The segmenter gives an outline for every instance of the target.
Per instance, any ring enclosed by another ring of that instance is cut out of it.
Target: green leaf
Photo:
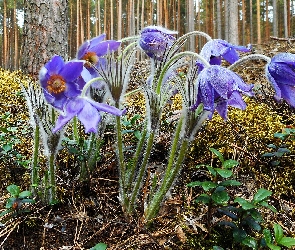
[[[216,190],[215,190],[212,195],[212,200],[217,204],[222,204],[227,203],[230,198],[227,192],[223,190],[222,191]]]
[[[93,247],[88,250],[103,250],[107,249],[107,245],[104,243],[99,243],[97,244]]]
[[[222,163],[224,162],[224,159],[221,153],[217,150],[213,148],[209,148],[209,150],[217,156]]]
[[[141,138],[141,132],[139,130],[135,130],[137,131],[134,131],[134,135],[139,141]]]
[[[245,221],[253,230],[260,231],[261,229],[261,227],[253,218],[249,217],[245,219]]]
[[[265,153],[260,156],[262,157],[273,157],[274,155],[274,153],[273,153],[267,152],[269,153]]]
[[[6,209],[8,210],[5,210],[0,213],[0,217],[4,216],[4,215],[9,213],[13,211]]]
[[[232,176],[233,172],[232,171],[227,169],[215,168],[216,172],[222,177],[224,178],[228,178]]]
[[[6,152],[10,151],[11,149],[12,151],[12,144],[10,143],[8,144],[6,144],[2,146],[2,149]]]
[[[267,147],[270,148],[276,149],[278,147],[276,145],[272,144],[268,144]]]
[[[206,191],[210,190],[211,189],[216,187],[217,185],[217,184],[210,181],[206,181],[200,182],[201,181],[197,181],[195,182],[189,183],[188,185],[189,187],[200,186]]]
[[[32,196],[32,193],[31,192],[26,190],[27,191],[21,191],[23,192],[19,193],[19,198],[23,198]]]
[[[3,127],[0,127],[0,131],[5,132],[3,133],[8,133],[10,131],[6,129],[8,128]]]
[[[213,250],[225,250],[221,247],[217,246],[213,246]]]
[[[235,166],[239,165],[239,162],[235,160],[230,159],[228,160],[227,160],[222,163],[222,167],[226,169],[235,167]]]
[[[283,133],[275,133],[274,136],[276,138],[280,138],[278,139],[284,140],[287,135]]]
[[[18,196],[20,192],[20,189],[17,185],[13,184],[12,184],[8,186],[7,187],[8,192],[12,195],[11,196],[15,197],[19,197]]]
[[[256,207],[253,205],[253,204],[246,200],[242,198],[238,197],[237,196],[234,200],[234,202],[238,202],[242,207],[243,209],[248,210]]]
[[[283,237],[283,231],[282,227],[278,224],[277,223],[273,225],[274,232],[275,238],[275,239],[277,243],[280,242],[280,241]]]
[[[243,244],[253,249],[257,249],[257,243],[255,239],[249,236],[248,236],[242,241],[242,245]]]
[[[218,184],[221,186],[240,186],[241,184],[241,182],[234,180],[226,180]]]
[[[265,207],[271,210],[272,212],[277,213],[277,211],[275,207],[269,204],[268,203],[267,201],[263,201],[259,203],[260,205]]]
[[[242,242],[247,236],[247,233],[242,229],[236,228],[234,229],[233,230],[233,234],[234,240],[238,242]]]
[[[209,172],[215,177],[217,174],[217,173],[214,169],[214,168],[210,166],[206,166]]]
[[[282,245],[286,247],[290,247],[295,245],[295,238],[288,237],[284,237],[277,243],[280,245]]]
[[[262,188],[257,191],[257,192],[254,196],[253,201],[256,203],[258,203],[264,200],[272,194],[272,192],[268,190]]]
[[[264,238],[267,245],[270,244],[272,244],[272,238],[271,231],[268,229],[264,229],[263,232]]]
[[[201,202],[205,204],[209,204],[211,200],[210,196],[206,194],[202,194],[196,198],[195,202],[197,203]]]

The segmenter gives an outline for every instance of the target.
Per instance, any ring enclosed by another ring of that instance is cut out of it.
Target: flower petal
[[[84,126],[85,130],[85,133],[89,133],[91,132],[96,133],[97,131],[97,126],[101,119],[101,117],[99,113],[96,108],[91,105],[90,103],[86,102],[82,110],[79,112],[78,117],[78,118]]]
[[[100,43],[95,46],[93,46],[90,50],[93,52],[99,57],[106,55],[106,54],[116,50],[118,49],[121,43],[117,41],[112,40],[108,40]]]
[[[126,109],[122,110],[118,109],[117,108],[104,103],[99,103],[94,101],[89,98],[85,98],[85,100],[86,100],[99,111],[101,111],[109,113],[117,116],[121,116],[125,114],[127,112]]]
[[[83,69],[83,61],[71,61],[73,62],[68,62],[61,71],[60,74],[65,80],[67,82],[71,82],[75,80],[80,76]]]
[[[45,68],[48,70],[48,74],[51,76],[52,75],[59,74],[59,73],[63,68],[65,64],[65,63],[61,56],[56,55],[52,57],[50,61],[45,64]]]

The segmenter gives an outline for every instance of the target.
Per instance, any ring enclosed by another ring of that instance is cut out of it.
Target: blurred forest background
[[[69,0],[63,1],[51,0],[53,4],[66,4],[66,10],[67,22],[63,25],[67,25],[68,40],[67,47],[69,59],[75,57],[77,49],[85,40],[103,33],[107,33],[107,39],[117,39],[138,34],[143,27],[150,25],[160,25],[179,32],[179,35],[195,30],[204,31],[214,38],[220,38],[231,41],[230,35],[234,32],[229,27],[234,27],[237,39],[233,41],[242,45],[267,43],[271,36],[285,38],[291,38],[295,33],[295,1],[291,0]],[[26,5],[45,2],[38,0],[0,0],[0,59],[0,67],[11,70],[21,69],[21,60],[24,49],[23,37],[24,19],[24,9]],[[202,41],[195,38],[190,45],[197,48]],[[237,18],[231,17],[232,12]]]

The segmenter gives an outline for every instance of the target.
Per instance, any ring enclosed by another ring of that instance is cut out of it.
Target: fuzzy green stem
[[[172,57],[164,66],[162,70],[161,71],[158,82],[156,90],[156,92],[159,96],[161,90],[162,82],[164,78],[165,74],[168,70],[172,63],[173,63],[180,58],[186,56],[190,56],[195,57],[202,61],[205,67],[207,67],[207,68],[211,66],[204,58],[197,53],[189,51],[184,51],[186,52],[181,52]]]
[[[123,55],[127,53],[128,50],[132,47],[138,43],[136,42],[134,42],[132,43],[127,46],[126,47],[118,57],[118,61],[119,60],[123,57]]]
[[[131,213],[133,209],[135,200],[139,193],[141,184],[142,184],[142,180],[145,172],[152,149],[155,135],[155,133],[156,132],[152,131],[149,136],[147,143],[146,149],[144,154],[144,158],[140,167],[137,179],[132,191],[131,196],[129,203],[128,209],[128,213]]]
[[[139,158],[141,154],[143,151],[143,146],[146,138],[147,130],[145,129],[142,134],[137,146],[137,148],[134,156],[133,159],[132,168],[131,166],[130,175],[129,173],[128,178],[126,184],[126,190],[129,189],[134,177],[136,167],[138,163]]]
[[[158,213],[161,202],[164,200],[166,194],[171,187],[176,177],[179,172],[186,154],[189,145],[189,141],[185,139],[184,139],[180,148],[179,152],[175,166],[171,171],[165,182],[162,182],[162,184],[160,188],[156,193],[149,204],[145,211],[145,219],[146,223],[149,223],[156,215]]]
[[[84,86],[82,90],[81,95],[82,98],[85,97],[87,89],[91,86],[91,84],[97,81],[102,80],[104,79],[101,77],[97,77],[95,78],[94,78],[88,81]]]
[[[250,54],[252,55],[248,55],[241,58],[233,64],[228,67],[228,69],[232,70],[244,63],[251,60],[263,60],[267,62],[268,64],[271,60],[271,58],[261,54]]]
[[[132,41],[137,39],[141,36],[136,35],[138,36],[132,36],[123,38],[120,40],[117,41],[123,43],[123,42]]]
[[[162,184],[163,186],[166,183],[169,177],[171,170],[172,167],[174,162],[175,154],[178,147],[179,143],[180,134],[183,122],[183,117],[181,117],[177,125],[174,138],[172,144],[171,151],[169,157],[167,168],[166,167],[164,178]]]
[[[74,138],[77,143],[79,143],[79,139],[78,126],[78,120],[76,116],[74,116],[73,121],[73,132]]]
[[[181,42],[181,41],[186,39],[188,37],[192,35],[197,35],[205,37],[208,41],[212,40],[212,38],[206,33],[199,31],[193,31],[188,33],[187,33],[180,37],[178,39],[176,43]]]
[[[31,178],[32,192],[33,195],[36,195],[36,189],[38,185],[38,161],[39,149],[40,133],[40,129],[38,125],[37,124],[35,128],[34,139],[34,150],[33,154],[32,171],[31,175],[32,174]]]
[[[49,159],[49,182],[50,180],[49,187],[49,204],[54,204],[56,200],[56,187],[55,170],[55,166],[54,161],[55,163],[55,157],[54,153],[51,153]]]

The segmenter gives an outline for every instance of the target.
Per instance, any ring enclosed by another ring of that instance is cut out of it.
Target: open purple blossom
[[[84,126],[86,134],[92,132],[96,133],[98,124],[101,120],[100,111],[109,113],[113,115],[120,116],[126,114],[126,109],[122,110],[122,111],[114,107],[104,103],[98,103],[89,98],[85,97],[79,97],[72,99],[66,104],[65,108],[65,112],[58,117],[55,128],[53,129],[53,133],[57,132],[76,116],[79,117],[78,118]]]
[[[176,39],[174,36],[179,32],[169,30],[165,28],[158,26],[149,26],[144,28],[141,32],[141,36],[139,40],[139,45],[144,52],[151,58],[155,59],[156,60],[161,60],[163,59],[163,55],[167,48],[169,48],[173,43]]]
[[[254,93],[252,91],[253,85],[249,85],[244,82],[237,74],[223,67],[216,65],[211,66],[211,67],[203,69],[199,74],[197,79],[198,89],[197,100],[195,104],[192,108],[192,111],[196,109],[201,102],[204,106],[204,110],[210,111],[212,113],[209,117],[211,120],[215,108],[223,119],[227,119],[227,112],[228,106],[232,106],[243,110],[246,108],[246,104],[242,98],[241,93],[252,97]]]
[[[79,48],[77,54],[77,59],[81,60],[85,60],[88,64],[85,65],[93,77],[97,77],[98,75],[96,71],[92,68],[92,65],[97,66],[100,61],[105,59],[101,58],[102,57],[111,52],[116,51],[119,47],[121,43],[117,41],[113,40],[104,40],[106,36],[106,34],[101,34],[101,35],[94,38],[90,40],[85,41]]]
[[[273,57],[269,63],[266,68],[266,75],[268,79],[274,88],[276,93],[274,98],[279,101],[283,98],[287,103],[293,107],[295,107],[295,55],[290,53],[279,53]]]
[[[214,39],[209,41],[203,46],[203,47],[200,53],[200,57],[201,56],[212,65],[221,65],[221,62],[222,58],[228,62],[228,63],[232,64],[238,60],[239,59],[239,55],[237,51],[246,52],[250,52],[252,48],[243,46],[237,46],[227,42],[227,41],[220,39]],[[202,62],[198,62],[199,65]]]
[[[54,107],[62,111],[65,105],[69,98],[73,98],[79,95],[83,86],[85,82],[81,76],[83,69],[84,61],[72,61],[65,63],[61,57],[56,55],[52,57],[50,61],[46,63],[44,67],[41,68],[39,75],[39,79],[46,101]]]

